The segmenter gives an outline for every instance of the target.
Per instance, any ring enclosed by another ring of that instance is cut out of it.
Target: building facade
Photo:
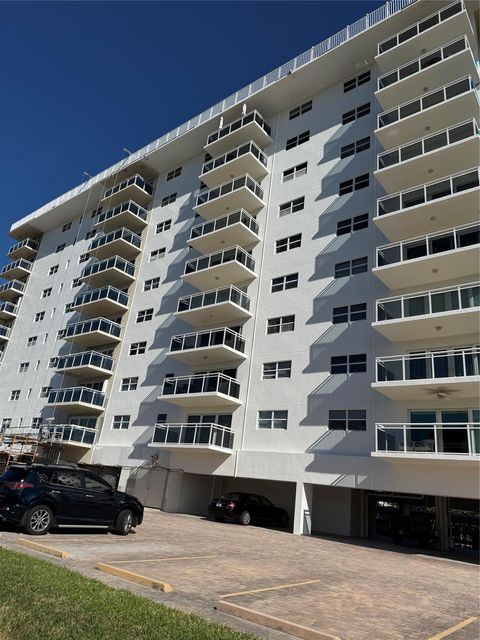
[[[359,536],[390,536],[396,516],[419,516],[433,525],[441,548],[471,546],[478,523],[480,439],[479,386],[479,116],[478,15],[470,2],[394,0],[126,159],[14,224],[9,232],[16,241],[0,274],[1,417],[4,456],[15,435],[28,433],[56,441],[58,458],[93,466],[154,508],[204,514],[209,498],[234,489],[264,494],[289,511],[295,533],[319,532]]]

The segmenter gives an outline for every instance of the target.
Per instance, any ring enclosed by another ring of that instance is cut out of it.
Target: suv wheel
[[[251,521],[251,515],[249,511],[246,510],[241,513],[239,520],[242,525],[246,526],[250,525]]]
[[[42,505],[36,505],[27,511],[24,517],[23,523],[23,527],[26,533],[30,535],[43,535],[47,533],[51,527],[53,522],[53,512],[48,506]]]
[[[126,509],[119,512],[115,521],[115,524],[113,529],[116,534],[119,535],[125,536],[129,534],[131,530],[134,523],[133,519],[133,515],[132,510]]]

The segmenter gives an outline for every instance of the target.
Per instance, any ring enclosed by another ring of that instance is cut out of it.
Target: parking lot
[[[199,517],[146,510],[145,522],[133,534],[123,537],[96,531],[55,531],[45,536],[30,539],[71,553],[70,559],[54,561],[115,586],[129,589],[160,601],[271,639],[289,638],[286,634],[221,614],[215,610],[219,601],[229,602],[272,617],[282,619],[345,640],[427,640],[447,637],[453,640],[476,640],[480,635],[478,616],[478,573],[476,565],[421,555],[412,550],[358,545],[354,541],[294,536],[284,531],[212,522]],[[169,594],[152,590],[97,571],[94,567],[98,561],[171,584],[173,591]],[[11,529],[1,531],[0,544],[18,551],[17,537],[27,537]]]

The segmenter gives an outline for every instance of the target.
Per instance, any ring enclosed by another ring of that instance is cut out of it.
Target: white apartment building
[[[16,241],[0,274],[1,419],[3,438],[26,432],[57,434],[60,459],[91,465],[151,506],[169,511],[204,514],[210,498],[231,490],[258,492],[288,510],[295,534],[317,532],[354,536],[388,536],[394,515],[417,514],[434,522],[441,548],[472,546],[478,529],[480,437],[479,384],[479,77],[476,3],[462,0],[394,0],[69,192],[15,223],[9,233]]]

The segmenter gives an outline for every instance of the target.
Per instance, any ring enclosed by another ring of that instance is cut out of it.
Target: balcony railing
[[[11,328],[5,325],[1,324],[0,325],[0,338],[8,339],[10,335],[11,329]]]
[[[151,444],[167,445],[190,446],[193,448],[219,448],[232,450],[234,442],[234,433],[231,428],[213,423],[208,423],[192,424],[189,423],[185,424],[156,424]]]
[[[443,9],[428,16],[415,24],[387,39],[379,43],[378,48],[378,56],[398,46],[424,32],[436,26],[442,22],[461,12],[464,7],[462,1],[456,1]]]
[[[0,271],[0,277],[7,275],[13,271],[19,269],[24,270],[28,272],[31,272],[33,264],[32,262],[25,259],[19,259],[4,266]]]
[[[100,236],[92,241],[88,251],[92,251],[109,243],[119,240],[123,240],[140,249],[141,243],[141,237],[126,228],[121,228],[104,235]]]
[[[118,256],[113,256],[113,257],[96,262],[84,268],[81,273],[81,278],[87,278],[95,274],[100,273],[109,269],[117,269],[134,278],[135,272],[135,265],[132,263]]]
[[[95,225],[98,225],[119,215],[125,212],[128,212],[136,216],[143,221],[147,221],[148,212],[132,200],[128,200],[108,210],[97,215],[95,219]]]
[[[218,252],[217,252],[188,261],[185,265],[184,275],[200,271],[214,267],[234,261],[240,263],[253,272],[255,268],[255,261],[250,254],[239,247],[231,247]]]
[[[174,377],[165,379],[163,385],[162,396],[173,395],[183,395],[213,393],[217,393],[238,399],[240,394],[240,384],[233,378],[224,374],[218,373],[207,373],[188,376]]]
[[[259,226],[255,219],[245,211],[242,209],[192,227],[190,235],[190,241],[203,236],[226,228],[235,224],[240,223],[244,225],[254,233],[258,235],[259,231]]]
[[[177,312],[188,311],[226,302],[231,302],[241,307],[247,311],[250,309],[250,298],[241,290],[233,286],[222,288],[208,291],[180,298],[177,307]]]
[[[464,36],[460,38],[420,57],[378,78],[378,89],[379,91],[411,76],[445,60],[452,56],[470,48],[467,38]]]
[[[30,238],[26,238],[26,239],[13,245],[8,251],[7,255],[10,256],[17,253],[22,249],[30,253],[37,253],[39,246],[39,242]]]
[[[228,328],[218,328],[209,330],[173,336],[170,345],[170,353],[192,350],[210,347],[227,346],[239,352],[244,353],[245,349],[245,338],[238,333]]]
[[[5,292],[12,290],[12,293],[20,295],[24,292],[26,286],[25,283],[21,282],[17,280],[12,280],[4,284],[0,285],[0,295]]]
[[[459,142],[479,135],[479,129],[476,120],[472,119],[468,121],[430,135],[401,146],[394,149],[388,150],[378,155],[378,171],[429,153]]]
[[[126,293],[112,286],[108,286],[86,292],[86,293],[77,295],[74,299],[73,304],[74,307],[78,307],[98,301],[103,300],[110,300],[126,307],[128,306],[129,297]]]
[[[16,315],[18,310],[18,305],[6,301],[4,302],[0,302],[0,313],[5,313],[13,315]]]
[[[68,424],[66,425],[41,425],[38,427],[12,427],[5,429],[4,435],[8,437],[21,436],[26,436],[35,440],[41,443],[50,443],[84,445],[93,445],[97,431],[94,429],[76,425]]]
[[[405,319],[425,315],[446,313],[452,311],[468,310],[480,307],[480,283],[476,282],[462,285],[436,289],[407,295],[377,300],[376,305],[376,322]]]
[[[434,423],[376,424],[376,454],[402,454],[414,457],[431,454],[440,455],[451,455],[476,456],[480,455],[480,423],[473,422],[469,423]]]
[[[454,195],[479,187],[480,183],[479,176],[479,169],[477,168],[470,171],[459,174],[433,182],[418,186],[413,189],[384,197],[377,201],[378,216],[394,213],[399,213],[414,207],[418,206]]]
[[[196,207],[238,190],[245,187],[249,189],[253,193],[261,200],[263,200],[264,192],[260,185],[247,174],[232,181],[230,181],[212,189],[202,191],[198,194],[196,202]]]
[[[472,92],[478,103],[478,98],[474,82],[471,76],[467,76],[444,86],[398,106],[390,110],[383,112],[378,115],[378,128],[380,129],[387,126],[450,100],[467,93]]]
[[[376,357],[376,382],[407,381],[431,379],[460,378],[471,376],[480,376],[480,348],[475,346],[470,348],[441,350],[432,352],[414,353],[398,356]]]
[[[431,256],[438,255],[444,252],[460,249],[475,245],[480,243],[480,224],[473,225],[465,225],[451,229],[389,244],[377,248],[377,267],[382,267],[409,261],[415,259]]]
[[[48,396],[47,404],[75,404],[79,403],[93,405],[100,408],[104,406],[105,398],[105,393],[91,389],[87,387],[71,387],[69,388],[64,388],[51,390]]]
[[[257,111],[252,111],[244,116],[210,134],[207,139],[206,146],[222,138],[252,122],[256,122],[265,132],[269,136],[271,136],[271,128]]]
[[[114,366],[114,359],[111,357],[101,353],[93,351],[84,352],[58,357],[55,367],[58,370],[85,367],[94,367],[109,371],[112,371]]]
[[[267,157],[253,141],[247,143],[237,147],[234,149],[213,159],[208,161],[203,164],[201,173],[202,175],[220,167],[240,157],[250,153],[266,167],[267,165]]]
[[[145,191],[147,194],[152,195],[153,193],[153,185],[147,181],[138,174],[135,174],[116,185],[106,190],[103,196],[103,199],[106,199],[123,190],[129,187],[134,185]]]
[[[121,325],[104,318],[95,318],[97,319],[87,320],[67,325],[65,334],[65,338],[67,338],[94,332],[100,332],[108,334],[115,338],[119,338],[121,333]]]

